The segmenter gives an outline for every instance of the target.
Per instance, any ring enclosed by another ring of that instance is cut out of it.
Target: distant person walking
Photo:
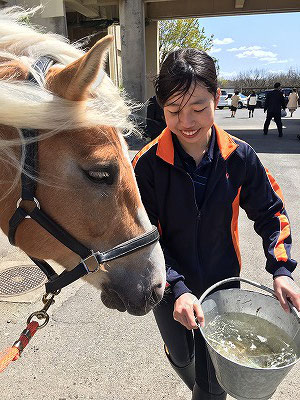
[[[251,116],[253,117],[255,106],[256,108],[257,101],[257,97],[255,93],[255,91],[252,91],[250,95],[248,97],[247,103],[247,107],[249,111],[249,119]]]
[[[299,96],[295,87],[288,97],[288,102],[287,107],[290,113],[290,117],[292,117],[293,113],[294,113],[298,106],[298,102]]]
[[[280,83],[278,82],[274,84],[274,90],[267,92],[266,100],[264,107],[264,112],[268,111],[267,112],[266,119],[264,125],[263,132],[264,130],[264,135],[267,135],[269,126],[273,117],[277,127],[279,135],[277,136],[282,137],[283,135],[282,131],[281,110],[285,110],[286,106],[286,102],[283,94],[280,89]]]
[[[153,141],[157,136],[161,135],[160,134],[166,126],[163,109],[160,106],[157,101],[156,96],[152,96],[154,97],[149,98],[147,108],[146,125],[145,130],[146,136],[150,137]]]
[[[237,92],[236,90],[234,94],[231,98],[231,117],[235,117],[236,111],[238,107],[238,104],[241,99],[240,98],[238,90]]]

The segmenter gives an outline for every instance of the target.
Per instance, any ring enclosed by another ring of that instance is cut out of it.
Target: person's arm
[[[153,171],[153,166],[149,160],[145,158],[140,158],[137,162],[133,161],[134,169],[143,204],[145,208],[151,223],[160,229],[155,193]],[[178,266],[177,262],[172,256],[163,240],[163,233],[160,242],[165,258],[167,278],[167,286],[170,287],[176,299],[184,293],[192,293],[187,287],[184,282],[185,279],[183,275],[178,273],[176,269]]]
[[[283,94],[282,92],[281,94],[281,107],[284,111],[286,109],[287,103],[284,95]]]
[[[266,112],[269,106],[269,103],[270,99],[269,101],[270,96],[270,92],[269,91],[266,95],[266,97],[264,107],[264,112]]]
[[[268,171],[264,168],[253,149],[249,147],[246,162],[246,176],[240,192],[240,205],[246,211],[248,218],[254,221],[254,229],[263,238],[263,246],[266,258],[266,270],[273,275],[275,292],[284,309],[285,305],[283,298],[290,297],[296,308],[300,311],[300,295],[298,291],[292,288],[292,273],[298,263],[291,258],[291,246],[292,242],[290,224],[285,208],[283,198],[280,187]]]

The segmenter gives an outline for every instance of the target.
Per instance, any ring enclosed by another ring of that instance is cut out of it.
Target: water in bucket
[[[226,358],[243,365],[254,368],[273,368],[282,367],[290,364],[297,360],[297,345],[288,334],[277,326],[260,317],[243,313],[233,312],[228,312],[221,315],[218,315],[208,323],[204,330],[206,339],[215,350]]]

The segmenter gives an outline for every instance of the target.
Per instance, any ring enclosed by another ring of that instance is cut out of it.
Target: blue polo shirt
[[[175,134],[172,133],[174,148],[182,164],[183,169],[189,174],[193,182],[194,187],[195,191],[195,197],[197,206],[200,211],[204,200],[207,183],[211,171],[214,154],[215,145],[216,141],[216,135],[214,126],[213,125],[209,146],[198,166],[192,156],[189,155],[182,147],[180,143]]]

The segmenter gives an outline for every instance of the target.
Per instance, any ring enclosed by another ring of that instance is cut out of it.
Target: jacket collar
[[[158,146],[157,147],[156,155],[162,159],[169,164],[174,165],[174,147],[172,139],[172,133],[168,127],[163,130],[163,131],[157,139]],[[238,146],[238,144],[234,142],[233,138],[226,132],[221,128],[217,126],[219,125],[214,124],[218,146],[221,154],[225,161],[235,150]]]

